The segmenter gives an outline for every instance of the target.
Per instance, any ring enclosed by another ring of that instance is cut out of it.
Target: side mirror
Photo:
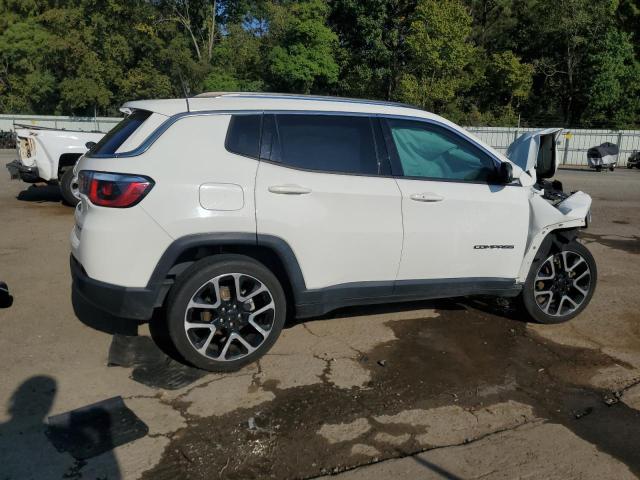
[[[511,163],[507,162],[502,162],[498,169],[498,178],[501,183],[506,184],[513,182],[513,168]]]
[[[90,141],[88,142],[86,142],[85,147],[90,150],[96,145],[96,142]]]

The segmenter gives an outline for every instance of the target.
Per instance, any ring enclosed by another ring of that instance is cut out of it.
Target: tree
[[[517,107],[529,97],[531,91],[533,79],[534,69],[532,65],[521,62],[520,58],[510,51],[505,51],[491,55],[490,63],[488,64],[487,75],[489,82],[489,87],[486,94],[494,100],[494,104],[500,106]]]
[[[398,99],[438,112],[443,111],[445,106],[452,101],[461,88],[468,86],[467,70],[477,49],[469,42],[472,20],[467,8],[459,0],[420,0],[406,40],[409,52],[407,71],[401,76],[398,94]]]
[[[328,22],[339,37],[340,93],[350,96],[391,99],[395,97],[398,81],[403,71],[407,56],[406,38],[409,33],[412,16],[415,11],[416,0],[330,0],[331,10]]]
[[[212,70],[203,81],[203,89],[209,91],[258,91],[266,88],[263,76],[263,60],[262,55],[263,39],[260,34],[244,27],[241,23],[226,25],[225,34],[221,36],[213,51]]]
[[[161,4],[162,13],[158,21],[163,22],[174,22],[182,27],[189,37],[197,58],[200,62],[210,62],[212,58],[216,28],[216,19],[218,11],[218,4],[216,0],[164,0]]]
[[[276,2],[268,4],[269,35],[268,42],[265,46],[266,69],[270,86],[277,90],[304,93],[330,91],[333,85],[337,82],[339,70],[335,55],[338,44],[336,34],[328,28],[325,22],[329,12],[326,3],[322,0],[302,0]]]
[[[634,50],[630,34],[611,28],[600,41],[593,44],[586,60],[590,74],[588,81],[584,87],[584,100],[585,108],[580,122],[586,125],[599,126],[606,125],[617,128],[629,127],[636,123],[640,109],[640,85],[637,80],[640,76],[640,65],[635,57]]]

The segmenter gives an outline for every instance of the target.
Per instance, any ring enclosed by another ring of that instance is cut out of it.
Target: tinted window
[[[242,155],[256,158],[259,156],[260,134],[260,130],[262,115],[233,115],[231,118],[226,140],[226,147],[228,151]]]
[[[91,153],[113,155],[117,150],[125,141],[151,114],[151,112],[142,110],[135,110],[127,117],[120,122],[112,129],[91,149]]]
[[[399,161],[405,176],[455,180],[480,181],[489,181],[495,174],[495,165],[493,159],[462,137],[444,128],[420,122],[390,119],[387,120],[397,151]]]
[[[375,175],[381,172],[377,159],[375,143],[370,119],[366,117],[353,117],[337,115],[277,115],[275,128],[280,141],[271,146],[271,159],[293,167],[323,171]]]
[[[276,125],[275,120],[275,115],[271,114],[265,114],[263,117],[260,158],[265,160],[280,161],[279,149],[277,147],[278,142]],[[276,145],[275,149],[272,148]],[[272,149],[274,150],[272,154]]]

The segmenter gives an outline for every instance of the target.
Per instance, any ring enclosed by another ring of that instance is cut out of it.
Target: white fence
[[[622,130],[618,131],[610,130],[584,129],[564,129],[560,135],[557,147],[561,165],[587,165],[587,150],[592,147],[607,142],[617,144],[619,148],[618,165],[624,167],[630,154],[640,150],[640,131],[634,130]],[[499,151],[505,153],[509,145],[524,132],[539,130],[538,128],[492,127],[467,127],[467,130],[471,131],[483,141]]]
[[[562,165],[587,165],[586,153],[589,148],[606,142],[610,142],[618,145],[620,149],[618,160],[619,166],[624,166],[630,154],[640,150],[640,131],[634,130],[623,130],[619,131],[587,129],[565,129],[559,137],[558,150]],[[53,116],[23,115],[0,115],[0,131],[13,131],[13,124],[23,124],[73,130],[106,132],[122,119],[117,117],[75,117]],[[539,128],[493,127],[466,127],[469,131],[494,148],[504,153],[512,141],[524,132],[537,130]]]
[[[25,115],[10,115],[4,114],[0,116],[0,131],[13,131],[15,124],[49,127],[58,129],[62,129],[82,131],[92,131],[107,132],[121,120],[121,118],[115,117],[79,117],[57,116]]]

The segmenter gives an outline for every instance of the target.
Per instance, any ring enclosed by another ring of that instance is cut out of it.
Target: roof
[[[238,92],[209,92],[188,98],[189,111],[241,110],[304,110],[367,113],[380,113],[417,116],[431,118],[437,116],[409,105],[391,102],[372,100],[337,97],[272,93]],[[187,98],[178,99],[146,100],[127,102],[123,108],[148,110],[168,116],[187,112]]]

